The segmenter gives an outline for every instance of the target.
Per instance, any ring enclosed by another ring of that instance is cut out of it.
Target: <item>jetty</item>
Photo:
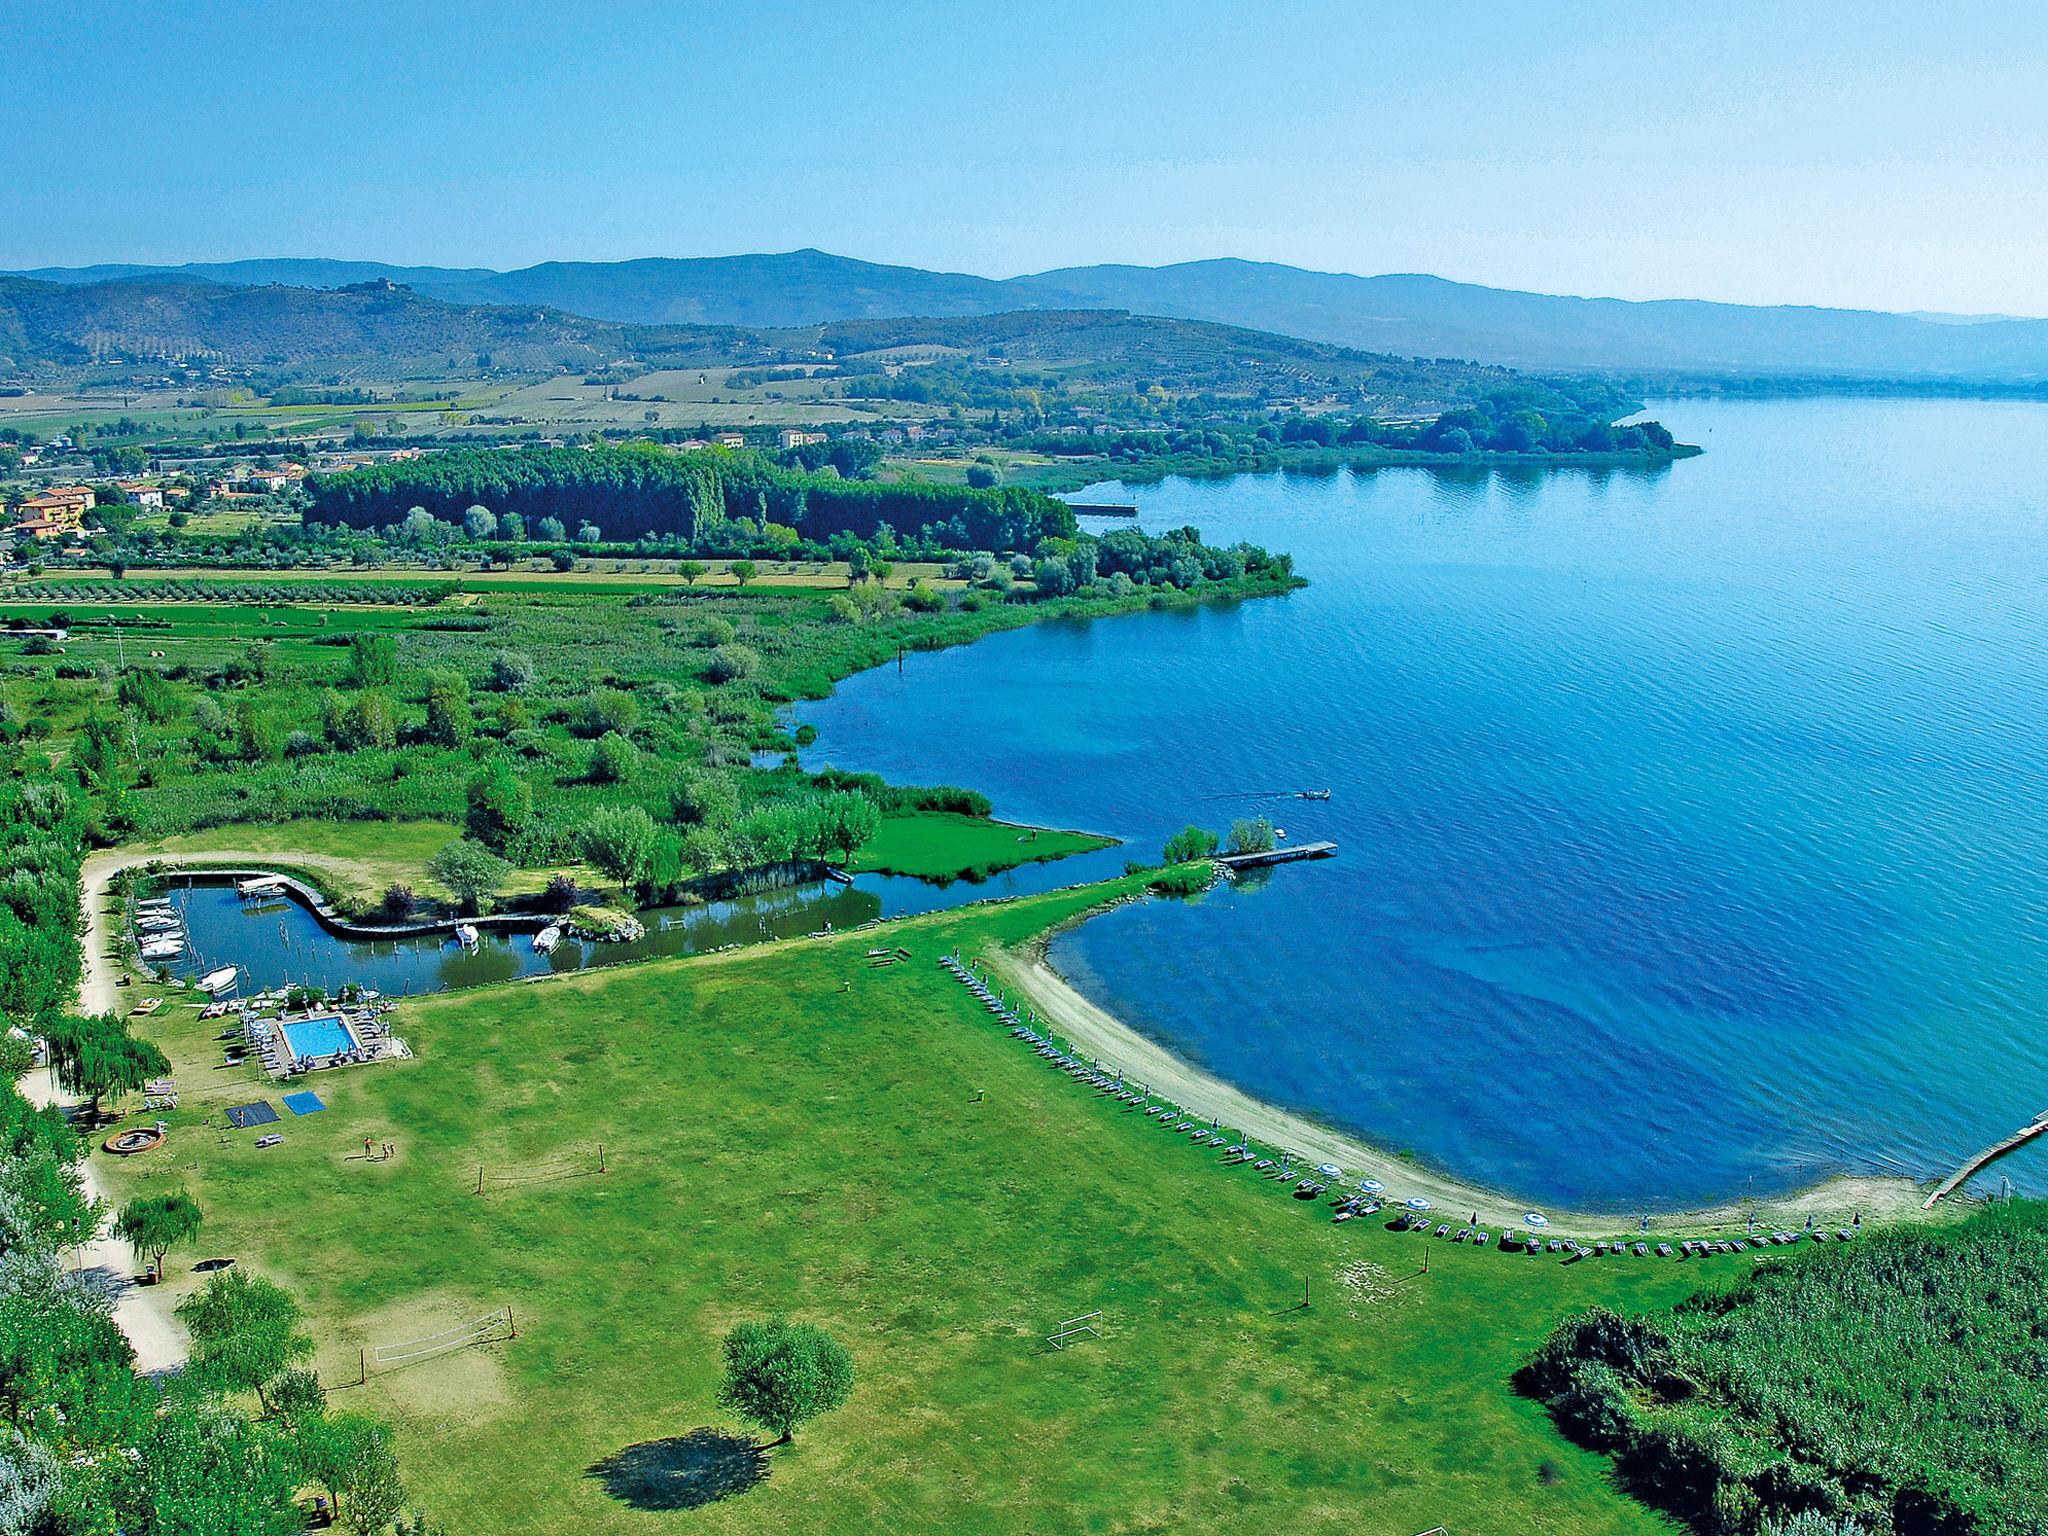
[[[1234,870],[1238,870],[1334,856],[1338,850],[1338,845],[1330,841],[1317,841],[1251,853],[1215,856],[1214,862]]]
[[[2044,1110],[2029,1124],[1977,1154],[1935,1188],[1923,1203],[1923,1209],[1929,1209],[1964,1183],[1986,1165],[2039,1136],[2048,1133],[2048,1110]]]
[[[1077,516],[1114,517],[1135,519],[1138,515],[1138,508],[1132,504],[1088,503],[1069,501],[1068,505]]]

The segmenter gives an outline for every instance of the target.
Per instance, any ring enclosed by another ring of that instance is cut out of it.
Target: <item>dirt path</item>
[[[113,1318],[135,1351],[137,1371],[147,1374],[174,1368],[185,1363],[189,1339],[173,1313],[173,1299],[166,1289],[136,1285],[134,1277],[138,1267],[128,1244],[104,1231],[77,1249],[80,1272],[96,1277],[114,1297]],[[20,1091],[32,1104],[72,1107],[81,1101],[62,1093],[53,1080],[55,1074],[46,1068],[35,1068],[20,1081]],[[108,1193],[89,1157],[79,1165],[86,1190],[91,1197],[108,1202]]]
[[[116,916],[108,912],[108,891],[114,877],[123,870],[156,864],[166,867],[244,864],[260,868],[274,867],[282,859],[295,866],[318,868],[324,864],[347,868],[349,861],[296,853],[281,857],[277,852],[210,848],[201,853],[182,854],[142,850],[108,850],[86,858],[81,870],[81,895],[85,917],[80,998],[81,1011],[89,1013],[116,1011],[121,1007],[119,978],[123,970],[119,949],[121,942]]]
[[[1331,1162],[1342,1168],[1348,1181],[1367,1176],[1384,1182],[1390,1201],[1416,1196],[1429,1200],[1441,1219],[1459,1221],[1473,1213],[1492,1227],[1518,1226],[1529,1202],[1425,1168],[1352,1136],[1253,1097],[1185,1061],[1082,996],[1045,961],[1041,946],[986,951],[980,957],[1004,985],[1022,992],[1063,1037],[1170,1100],[1270,1146],[1291,1150],[1303,1165]],[[1747,1231],[1751,1214],[1766,1228],[1802,1229],[1810,1215],[1828,1228],[1848,1226],[1859,1213],[1864,1222],[1921,1219],[1922,1190],[1909,1180],[1843,1176],[1804,1191],[1755,1202],[1735,1202],[1690,1212],[1652,1215],[1653,1235]],[[1584,1237],[1634,1235],[1642,1212],[1575,1212],[1539,1202],[1533,1208],[1549,1218],[1551,1232]]]

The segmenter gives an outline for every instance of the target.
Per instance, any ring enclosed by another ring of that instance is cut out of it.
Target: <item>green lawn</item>
[[[1691,1278],[1675,1265],[1577,1264],[1437,1245],[1419,1276],[1420,1240],[1328,1216],[1080,1088],[995,1028],[933,960],[956,943],[1015,942],[1073,913],[1101,890],[934,915],[884,930],[913,960],[871,969],[875,931],[408,1002],[397,1023],[416,1060],[316,1077],[327,1112],[282,1123],[283,1144],[259,1153],[253,1132],[223,1132],[220,1106],[271,1088],[216,1065],[211,1029],[182,1008],[142,1026],[173,1053],[185,1096],[165,1151],[104,1169],[125,1189],[188,1185],[207,1211],[203,1248],[273,1272],[305,1297],[321,1338],[324,1379],[354,1381],[359,1350],[511,1304],[518,1339],[394,1371],[335,1397],[392,1419],[414,1489],[450,1532],[1253,1531],[1640,1534],[1669,1528],[1612,1489],[1600,1460],[1572,1449],[1506,1379],[1562,1314],[1596,1300],[1637,1308],[1676,1300]],[[695,1512],[648,1512],[616,1498],[589,1468],[643,1443],[730,1423],[713,1404],[720,1336],[736,1320],[780,1311],[824,1324],[850,1347],[860,1375],[853,1403],[773,1453],[766,1481]],[[478,1173],[564,1160],[586,1169],[602,1140],[610,1172],[475,1191]],[[1042,1339],[1059,1318],[1101,1309],[1101,1336],[1053,1353]],[[390,1164],[360,1160],[364,1137],[398,1143]],[[189,1285],[190,1251],[173,1257],[173,1282]]]
[[[1028,863],[1052,860],[1113,845],[1116,839],[1085,833],[1035,828],[950,812],[920,812],[884,817],[875,836],[861,848],[849,868],[930,879],[953,879],[973,870],[988,875]]]
[[[134,845],[140,851],[176,853],[195,858],[216,857],[227,851],[263,854],[281,870],[301,874],[343,907],[372,908],[392,883],[408,884],[418,893],[446,900],[453,896],[425,872],[429,860],[450,842],[462,836],[461,828],[439,821],[337,821],[303,820],[273,824],[232,824]],[[555,869],[513,868],[503,889],[506,896],[533,894],[543,890]],[[563,866],[584,885],[595,887],[605,878],[587,865]]]

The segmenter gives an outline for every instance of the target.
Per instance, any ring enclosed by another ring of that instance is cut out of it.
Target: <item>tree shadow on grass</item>
[[[754,1441],[706,1426],[680,1436],[627,1446],[589,1467],[585,1474],[600,1481],[611,1496],[634,1508],[650,1512],[695,1509],[748,1491],[769,1474],[768,1449]]]

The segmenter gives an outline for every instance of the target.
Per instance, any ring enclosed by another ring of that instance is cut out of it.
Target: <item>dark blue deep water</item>
[[[1813,400],[1785,403],[1660,402],[1657,414],[1707,455],[1654,473],[1343,473],[1120,488],[1152,529],[1192,522],[1213,542],[1245,538],[1292,551],[1312,586],[1280,600],[1022,630],[857,677],[801,714],[822,732],[809,760],[986,789],[1004,816],[1120,834],[1148,852],[1182,823],[1267,812],[1295,839],[1334,838],[1342,855],[1196,901],[1124,907],[1057,940],[1054,962],[1097,1002],[1246,1088],[1470,1176],[1554,1201],[1652,1207],[1788,1189],[1837,1170],[1934,1174],[2048,1106],[2048,406],[2013,403]],[[2048,1157],[2036,1145],[2001,1168],[2021,1187],[2048,1188]],[[1269,797],[1327,785],[1328,804]]]

